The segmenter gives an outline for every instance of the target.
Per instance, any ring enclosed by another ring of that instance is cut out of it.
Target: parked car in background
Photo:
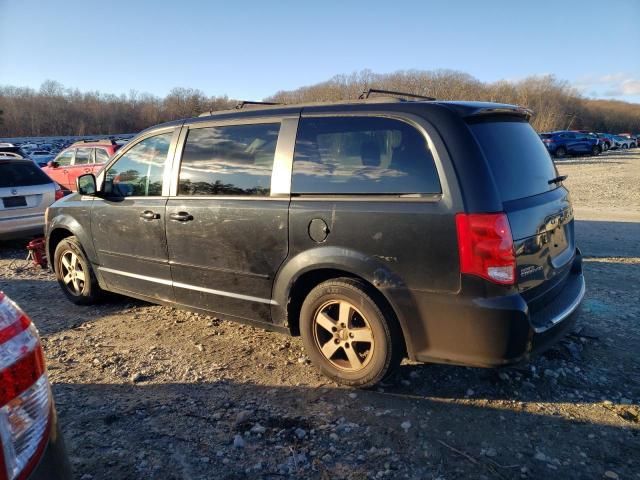
[[[29,158],[42,167],[45,167],[49,161],[50,161],[55,157],[50,151],[42,150],[36,150],[28,154]]]
[[[20,158],[28,158],[28,154],[20,147],[10,143],[0,143],[0,154],[5,153],[12,153],[16,154],[20,156]]]
[[[18,159],[22,159],[25,157],[23,157],[19,154],[11,152],[0,152],[0,158],[7,158]]]
[[[555,132],[544,133],[540,135],[542,140],[550,154],[559,158],[569,155],[599,155],[602,151],[602,147],[598,138],[594,135],[571,131],[557,131]]]
[[[614,147],[613,145],[612,149],[620,149],[622,150],[632,148],[633,144],[635,147],[635,143],[629,138],[623,136],[617,135],[613,135]]]
[[[76,191],[76,180],[80,175],[88,173],[94,173],[98,171],[121,146],[112,141],[101,141],[89,142],[81,141],[73,144],[61,152],[42,169],[52,178],[66,188],[72,191]]]
[[[7,239],[41,235],[44,231],[45,220],[44,215],[47,207],[64,196],[63,190],[32,161],[27,159],[18,159],[0,158],[0,239]]]
[[[0,293],[0,480],[66,480],[72,477],[63,440],[59,429],[54,402],[46,370],[43,350],[37,330],[25,312],[4,293]]]
[[[545,349],[570,330],[585,289],[580,252],[575,245],[573,212],[569,195],[546,149],[528,122],[531,112],[516,106],[482,102],[408,101],[390,97],[330,104],[248,107],[160,125],[147,129],[121,149],[98,174],[78,177],[79,192],[55,203],[48,211],[47,252],[63,294],[76,305],[96,302],[103,290],[255,324],[301,337],[307,354],[322,373],[339,383],[362,387],[374,385],[392,372],[405,355],[416,361],[453,363],[488,367],[520,362]]]
[[[603,151],[606,151],[612,148],[613,144],[614,144],[613,135],[606,133],[599,133],[601,132],[597,133],[596,134],[600,140],[600,144],[602,145]]]
[[[637,136],[630,133],[620,133],[619,136],[629,139],[631,143],[629,148],[636,148],[638,145],[638,140],[639,140]]]

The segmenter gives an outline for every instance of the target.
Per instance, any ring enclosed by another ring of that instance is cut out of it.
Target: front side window
[[[378,117],[324,117],[320,118],[302,118],[299,124],[294,157],[292,183],[292,194],[427,194],[442,193],[433,157],[425,136],[414,127],[400,120]]]
[[[161,196],[164,170],[170,143],[173,134],[169,132],[148,138],[133,146],[108,169],[105,176],[105,192],[111,194],[119,196]]]
[[[272,123],[198,128],[189,130],[183,152],[179,176],[178,195],[193,195],[268,196],[270,192],[271,175],[280,125],[279,123]]]
[[[74,157],[75,150],[71,149],[64,152],[59,155],[55,160],[58,164],[60,166],[68,166],[71,164]]]
[[[92,163],[91,156],[92,158],[92,148],[77,148],[76,153],[74,165],[82,165]]]

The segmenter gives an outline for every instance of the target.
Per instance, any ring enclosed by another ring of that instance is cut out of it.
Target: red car
[[[91,142],[81,141],[73,144],[58,154],[56,158],[43,167],[43,171],[55,181],[64,187],[72,191],[76,191],[76,178],[86,173],[97,173],[121,145],[115,143],[110,141],[101,141]]]

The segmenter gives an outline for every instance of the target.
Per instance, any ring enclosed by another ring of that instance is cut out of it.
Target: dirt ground
[[[360,391],[339,387],[319,375],[304,355],[299,339],[117,296],[96,307],[77,307],[65,300],[51,273],[24,267],[22,242],[0,245],[0,286],[32,316],[42,335],[61,424],[77,479],[279,479],[283,478],[496,479],[538,478],[579,479],[640,479],[640,150],[557,162],[575,201],[577,242],[583,250],[588,289],[577,326],[563,342],[529,364],[500,371],[404,362],[396,379],[374,390]]]

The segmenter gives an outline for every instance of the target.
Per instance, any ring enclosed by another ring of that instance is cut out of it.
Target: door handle
[[[68,172],[69,171],[65,169],[64,171],[63,169],[63,173],[67,174]]]
[[[189,221],[193,220],[193,216],[187,212],[186,212],[180,211],[182,212],[173,213],[168,216],[172,220],[183,222]]]
[[[149,210],[145,210],[140,214],[140,218],[143,218],[144,220],[148,220],[159,219],[161,215],[154,212]]]
[[[86,173],[90,173],[91,171],[91,169],[89,168],[85,168],[84,171]]]

